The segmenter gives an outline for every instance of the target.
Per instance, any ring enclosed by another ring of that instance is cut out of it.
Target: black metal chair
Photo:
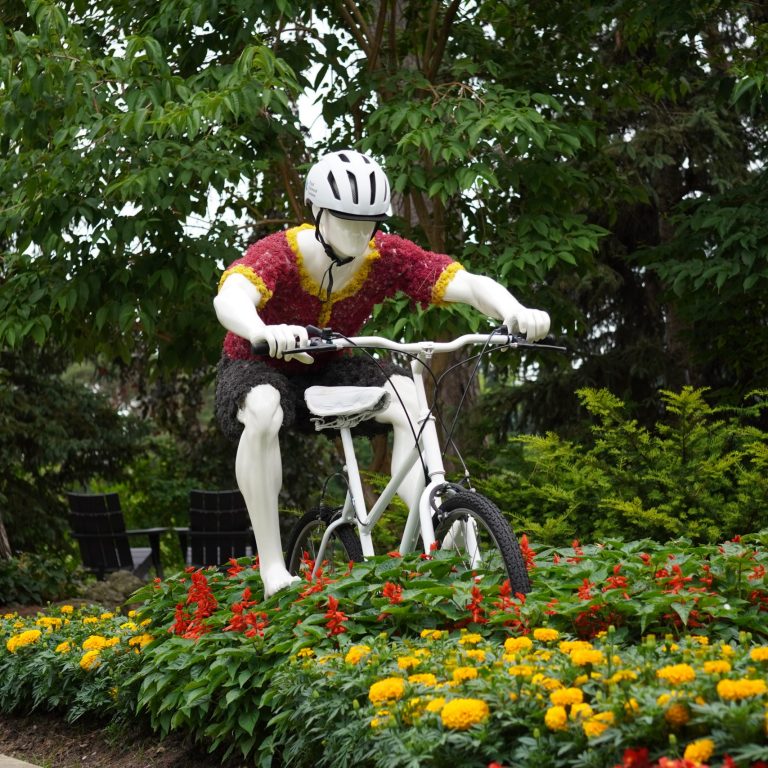
[[[160,535],[169,528],[126,529],[118,493],[95,494],[81,493],[66,493],[69,504],[69,521],[73,536],[78,542],[84,567],[102,580],[107,573],[123,570],[130,571],[140,578],[145,578],[152,566],[159,577],[163,576],[160,552]],[[146,537],[149,547],[130,547],[130,538]]]
[[[191,490],[189,502],[189,528],[174,528],[178,535],[182,556],[187,566],[218,566],[227,563],[229,559],[255,555],[255,539],[250,524],[247,507],[239,490],[210,491],[202,490]]]

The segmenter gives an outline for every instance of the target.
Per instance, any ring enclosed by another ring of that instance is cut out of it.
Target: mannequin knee
[[[400,426],[407,426],[408,422],[414,423],[418,413],[418,405],[415,384],[408,376],[397,375],[392,377],[385,385],[392,393],[389,406],[375,420],[391,424],[396,428]]]
[[[283,421],[283,413],[280,401],[280,395],[276,388],[269,385],[260,385],[251,389],[246,397],[243,406],[238,413],[238,420],[243,423],[246,433],[273,437],[277,435]]]

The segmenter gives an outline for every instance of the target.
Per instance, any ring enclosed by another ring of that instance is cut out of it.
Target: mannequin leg
[[[288,586],[299,578],[290,576],[286,568],[283,556],[279,524],[278,498],[282,483],[282,467],[278,435],[283,419],[279,392],[271,385],[259,385],[251,390],[247,396],[243,407],[238,414],[238,418],[244,425],[236,456],[236,477],[248,509],[259,555],[261,573],[267,597]]]
[[[408,376],[395,375],[384,385],[392,394],[389,406],[375,418],[377,422],[391,424],[393,428],[393,442],[391,468],[393,474],[406,460],[414,444],[414,431],[418,431],[417,419],[418,409],[414,383]],[[409,508],[416,503],[425,486],[423,470],[420,463],[416,463],[404,480],[398,490],[398,495]]]

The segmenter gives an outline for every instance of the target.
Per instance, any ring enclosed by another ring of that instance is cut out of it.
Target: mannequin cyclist
[[[374,306],[400,290],[423,305],[463,302],[535,341],[547,335],[550,317],[543,311],[525,308],[504,287],[488,277],[472,274],[446,255],[427,252],[407,239],[377,231],[380,222],[387,218],[390,206],[389,181],[380,166],[371,158],[349,149],[325,154],[308,172],[304,199],[312,208],[315,223],[270,235],[251,245],[223,274],[214,306],[218,319],[227,330],[217,383],[217,415],[225,435],[238,442],[235,473],[251,517],[266,597],[289,585],[294,579],[285,568],[279,531],[278,498],[283,479],[278,433],[282,427],[312,432],[302,394],[308,385],[377,385],[398,390],[388,406],[375,417],[375,421],[393,427],[392,471],[407,457],[414,439],[406,412],[416,413],[414,386],[406,371],[384,362],[384,372],[368,358],[329,353],[314,359],[306,353],[284,354],[307,345],[306,325],[327,326],[350,336],[358,333]],[[408,506],[422,490],[424,477],[417,465],[400,487],[399,494]],[[258,357],[251,353],[251,344],[267,342],[270,355]]]

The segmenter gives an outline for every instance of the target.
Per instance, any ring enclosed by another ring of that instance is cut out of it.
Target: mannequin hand
[[[525,334],[528,341],[536,341],[545,337],[549,331],[550,325],[550,320],[549,316],[546,312],[535,309],[531,309],[518,305],[514,312],[504,318],[504,323],[511,333],[520,333]]]
[[[283,360],[286,351],[290,351],[308,346],[308,335],[304,326],[280,324],[281,325],[264,325],[250,337],[251,344],[266,342],[269,347],[269,356]],[[309,365],[315,361],[311,355],[305,353],[289,354],[285,359],[296,360]]]

